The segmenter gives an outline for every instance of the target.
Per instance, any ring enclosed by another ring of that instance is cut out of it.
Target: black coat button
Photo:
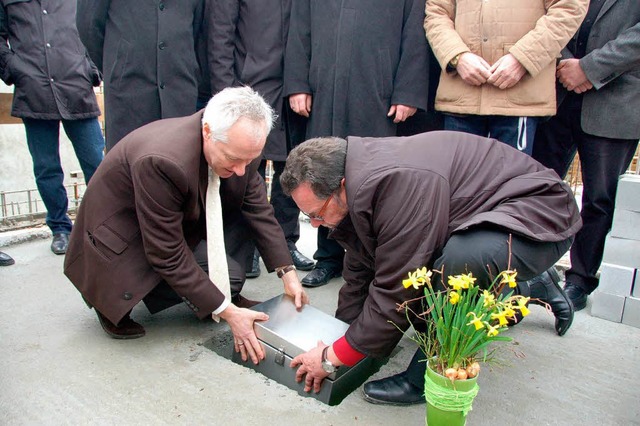
[[[132,295],[130,292],[125,292],[123,296],[124,299],[127,300],[131,300],[133,296]]]
[[[163,11],[165,7],[165,4],[164,3],[160,3],[159,6],[159,10]]]
[[[160,47],[158,48],[162,50],[165,49],[166,45],[165,42],[160,42],[158,46]]]

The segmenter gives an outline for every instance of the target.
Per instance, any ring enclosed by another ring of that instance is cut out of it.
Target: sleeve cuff
[[[227,308],[230,304],[231,303],[230,300],[229,300],[225,298],[225,299],[217,309],[212,312],[212,314],[218,315]]]
[[[354,365],[360,361],[365,358],[365,355],[353,349],[346,339],[344,335],[339,339],[333,343],[333,350],[338,359],[345,365],[350,367]]]

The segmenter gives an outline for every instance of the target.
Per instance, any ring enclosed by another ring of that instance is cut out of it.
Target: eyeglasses
[[[312,220],[320,221],[324,221],[324,219],[323,215],[331,200],[333,196],[333,194],[331,194],[327,199],[319,211],[315,214],[309,214],[303,211],[301,211],[304,215],[308,217]]]

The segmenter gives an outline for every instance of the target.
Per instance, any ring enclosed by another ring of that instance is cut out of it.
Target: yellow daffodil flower
[[[462,289],[468,289],[473,285],[476,280],[471,273],[467,274],[463,274],[454,276],[448,276],[448,285],[456,291],[460,291]]]
[[[488,328],[487,335],[489,337],[493,337],[498,335],[500,326],[499,325],[495,326],[495,327],[488,324]]]
[[[449,294],[449,300],[452,305],[454,305],[459,302],[460,298],[460,294],[459,293],[455,291],[451,291]]]
[[[516,271],[504,271],[500,274],[502,275],[501,284],[506,283],[510,288],[514,288],[518,285],[517,284],[515,280],[517,273]]]
[[[530,312],[530,311],[527,306],[526,306],[529,301],[530,297],[518,297],[517,302],[517,306],[514,308],[519,309],[523,317],[527,316]]]
[[[484,324],[482,321],[483,316],[484,318],[484,314],[483,314],[479,317],[477,317],[476,313],[472,311],[467,314],[467,316],[471,315],[473,316],[473,320],[468,323],[467,325],[474,325],[476,330],[480,330],[480,329],[484,328]]]
[[[483,291],[484,300],[483,305],[485,308],[489,308],[491,306],[495,303],[495,297],[492,293],[487,290]]]
[[[516,312],[511,306],[511,304],[506,304],[504,307],[505,317],[509,319],[510,318],[514,318],[516,314]]]
[[[501,312],[491,314],[490,318],[493,319],[498,319],[499,323],[499,326],[504,326],[508,325],[508,322],[506,316],[506,311],[499,311]]]
[[[430,285],[430,278],[432,274],[432,271],[427,271],[426,267],[421,268],[417,269],[413,273],[409,272],[407,279],[403,280],[403,286],[406,288],[413,286],[413,288],[418,289],[426,284]]]

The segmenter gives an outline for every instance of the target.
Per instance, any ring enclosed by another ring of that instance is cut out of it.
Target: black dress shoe
[[[54,254],[59,255],[65,254],[68,248],[69,240],[69,234],[63,233],[54,233],[53,236],[53,240],[51,244],[51,249]]]
[[[295,248],[291,249],[290,247],[290,252],[293,262],[294,266],[299,270],[306,271],[311,271],[316,263],[305,256]]]
[[[246,270],[246,278],[256,278],[260,276],[261,274],[260,262],[260,258],[259,254],[257,250],[255,250],[254,253],[251,265],[251,269]]]
[[[9,266],[14,264],[15,263],[14,259],[10,257],[10,256],[3,252],[0,252],[0,266]]]
[[[586,306],[588,294],[581,288],[573,284],[567,283],[564,288],[564,291],[573,304],[575,311],[579,311],[585,308]]]
[[[248,299],[238,294],[238,295],[232,297],[232,303],[238,307],[242,308],[246,308],[248,309],[252,307],[261,303],[263,302],[261,302]]]
[[[131,319],[128,312],[126,315],[117,325],[115,325],[98,311],[98,310],[94,308],[100,323],[104,331],[110,336],[115,339],[133,339],[142,337],[146,334],[144,327]]]
[[[405,371],[387,378],[369,382],[363,386],[363,395],[365,400],[372,403],[377,404],[398,405],[402,406],[416,404],[425,402],[424,391],[408,381]]]
[[[332,278],[341,276],[341,271],[334,268],[328,267],[319,267],[317,266],[301,280],[302,285],[306,287],[319,287],[324,285],[328,283]]]
[[[549,305],[555,317],[555,328],[559,336],[564,335],[572,324],[574,313],[574,307],[564,290],[559,286],[560,278],[554,266],[537,277],[527,282],[530,290],[531,303],[540,304],[539,302],[544,302]]]

